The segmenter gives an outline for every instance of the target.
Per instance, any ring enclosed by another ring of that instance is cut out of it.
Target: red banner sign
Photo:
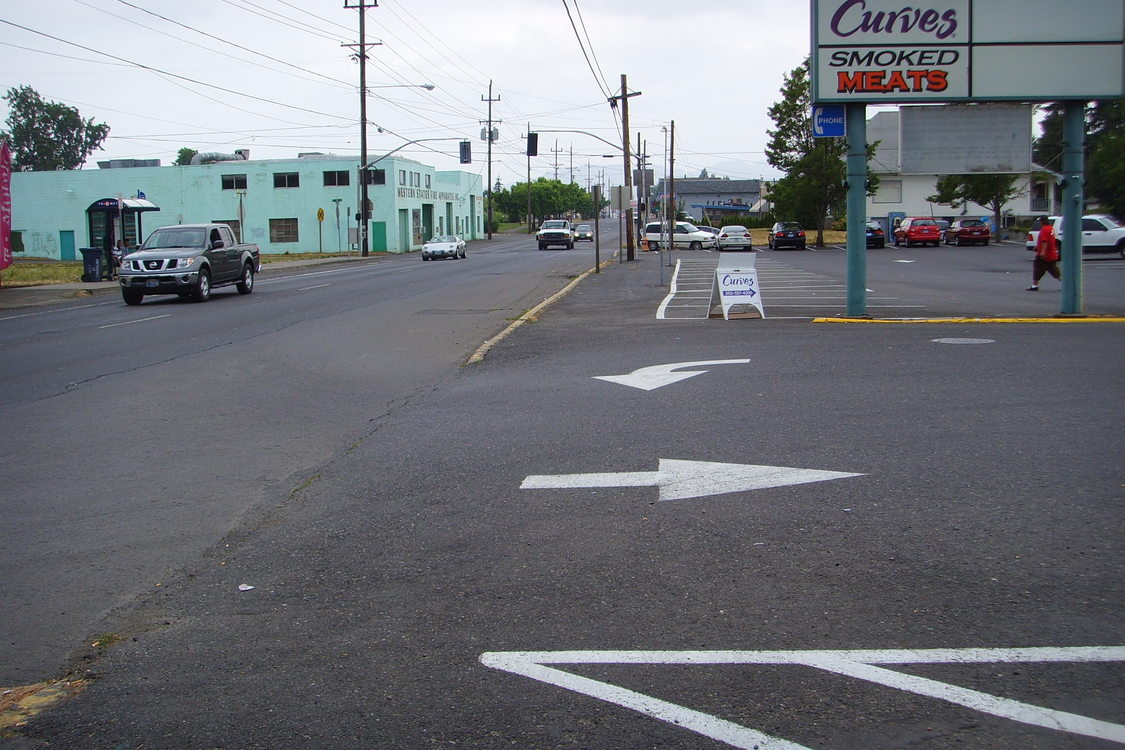
[[[11,190],[11,150],[9,144],[5,142],[0,145],[0,271],[11,265],[13,261],[13,257],[11,241],[12,219]]]

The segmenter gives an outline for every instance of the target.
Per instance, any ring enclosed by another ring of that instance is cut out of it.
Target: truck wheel
[[[241,279],[237,284],[237,289],[240,294],[248,294],[252,293],[254,286],[254,272],[252,264],[246,263],[244,267]]]
[[[133,306],[141,304],[144,295],[141,293],[123,290],[122,294],[125,304]]]
[[[1125,260],[1125,241],[1122,241],[1117,244],[1116,248],[1120,256]]]
[[[546,249],[546,247],[543,243],[539,243],[538,248],[541,251]]]
[[[652,241],[648,241],[648,246],[650,251],[659,251],[660,247],[659,242]]]
[[[698,241],[694,241],[689,244],[689,250],[698,251],[702,249],[702,244]]]
[[[200,270],[195,288],[191,296],[194,301],[199,302],[204,302],[208,301],[211,295],[211,283],[209,270],[205,268]]]

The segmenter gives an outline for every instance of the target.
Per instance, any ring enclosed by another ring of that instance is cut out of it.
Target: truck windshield
[[[185,229],[181,230],[159,230],[150,235],[141,249],[185,247],[199,248],[204,245],[206,233],[204,229]]]

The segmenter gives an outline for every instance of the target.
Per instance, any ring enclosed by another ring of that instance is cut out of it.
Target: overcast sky
[[[675,120],[677,176],[698,176],[701,170],[737,179],[778,176],[765,160],[767,108],[778,99],[784,76],[809,54],[809,4],[803,0],[713,0],[698,4],[657,0],[516,0],[510,3],[471,3],[454,0],[382,0],[366,11],[367,39],[383,43],[368,50],[368,151],[373,159],[412,140],[445,138],[405,147],[400,153],[443,169],[465,169],[485,175],[487,144],[480,139],[490,79],[500,138],[494,145],[493,177],[507,186],[527,179],[523,137],[529,126],[540,133],[539,156],[532,159],[532,178],[555,175],[557,149],[558,178],[585,184],[604,170],[607,184],[620,184],[623,177],[619,151],[596,138],[572,131],[583,131],[620,145],[620,125],[607,101],[627,74],[630,92],[630,132],[644,139],[658,177],[662,175],[667,126]],[[8,2],[0,13],[0,89],[29,85],[46,99],[62,102],[111,127],[109,138],[87,163],[113,158],[157,158],[170,165],[181,147],[228,153],[246,147],[253,158],[289,158],[308,151],[359,155],[359,66],[350,56],[358,39],[358,10],[344,8],[344,0],[38,0],[24,3]],[[473,141],[473,164],[463,167],[457,162],[457,140]],[[378,87],[433,83],[436,89]]]

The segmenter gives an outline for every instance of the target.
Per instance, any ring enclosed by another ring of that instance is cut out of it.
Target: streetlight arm
[[[601,137],[587,131],[575,130],[558,130],[540,129],[536,132],[570,133],[578,133],[590,136],[622,152],[624,151],[622,145],[613,143]]]
[[[410,140],[389,152],[370,162],[362,167],[363,170],[369,169],[377,163],[385,159],[404,148],[410,145],[424,142],[441,141],[456,140],[461,141],[466,139],[459,137],[449,137],[445,138],[430,138]]]

